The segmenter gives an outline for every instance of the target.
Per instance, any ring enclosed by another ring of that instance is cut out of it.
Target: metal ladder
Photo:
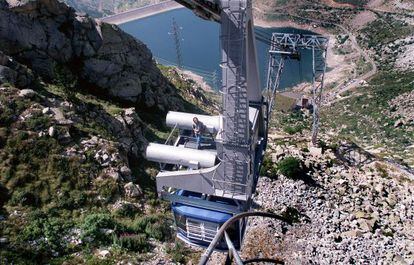
[[[223,12],[227,13],[227,18],[224,23],[227,28],[226,35],[222,35],[224,48],[227,52],[221,63],[223,70],[223,103],[224,109],[223,113],[224,117],[224,148],[222,160],[223,166],[223,171],[221,176],[216,175],[213,181],[215,187],[222,191],[222,196],[229,197],[233,197],[237,195],[246,195],[246,200],[248,196],[248,184],[250,159],[246,156],[246,152],[239,151],[240,147],[245,148],[249,148],[249,102],[247,94],[246,73],[246,56],[245,51],[247,28],[245,7],[243,7],[239,1],[239,6],[231,6],[231,2],[227,1],[228,5],[223,7]],[[232,26],[236,26],[236,28],[231,29]],[[237,35],[237,38],[231,35]]]

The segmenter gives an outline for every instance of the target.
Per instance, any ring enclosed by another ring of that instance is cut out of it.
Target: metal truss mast
[[[312,51],[312,84],[313,106],[312,144],[317,145],[317,138],[319,127],[319,112],[322,99],[322,95],[324,83],[324,78],[326,70],[326,59],[328,43],[328,38],[318,35],[291,34],[285,33],[273,33],[272,36],[269,52],[269,60],[267,86],[267,91],[266,96],[268,97],[269,107],[269,111],[270,113],[274,104],[274,99],[276,91],[279,89],[281,76],[284,66],[285,59],[290,58],[300,60],[300,49],[307,49]]]

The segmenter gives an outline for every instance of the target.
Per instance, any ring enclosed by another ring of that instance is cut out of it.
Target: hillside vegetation
[[[41,0],[13,7],[0,0],[0,248],[0,264],[111,264],[125,260],[136,262],[155,262],[159,259],[170,261],[183,261],[190,258],[185,247],[175,241],[171,227],[172,222],[168,205],[158,200],[155,189],[156,165],[145,161],[143,154],[148,141],[165,141],[170,131],[163,122],[168,109],[201,113],[215,111],[214,97],[204,95],[198,85],[174,69],[155,65],[150,51],[139,42],[115,27],[98,23],[86,16],[77,15],[74,10],[54,0]],[[37,17],[30,28],[25,22],[33,17]],[[5,21],[14,21],[12,26]]]
[[[325,88],[324,102],[321,108],[321,129],[317,148],[310,143],[312,117],[310,110],[285,108],[291,104],[278,97],[269,135],[269,146],[261,173],[264,177],[259,180],[255,200],[260,210],[276,212],[294,221],[293,226],[259,218],[252,220],[246,237],[243,258],[247,259],[259,256],[271,257],[292,264],[326,263],[333,264],[412,264],[414,260],[413,230],[414,200],[412,196],[414,176],[414,117],[411,113],[414,109],[414,48],[414,1],[314,1],[310,0],[274,1],[254,1],[256,17],[273,26],[279,23],[313,29],[330,37],[330,48],[328,54],[328,70]],[[309,85],[303,84],[292,89],[311,97]]]

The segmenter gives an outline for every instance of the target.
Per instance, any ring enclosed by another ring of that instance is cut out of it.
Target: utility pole
[[[183,68],[183,61],[181,52],[181,48],[180,41],[181,41],[180,34],[180,29],[182,29],[183,28],[179,27],[175,19],[174,17],[172,20],[172,32],[168,34],[173,35],[173,39],[175,44],[176,53],[177,63],[178,68],[181,69]]]

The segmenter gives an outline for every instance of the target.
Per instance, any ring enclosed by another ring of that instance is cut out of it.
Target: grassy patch
[[[168,247],[166,251],[169,256],[171,257],[172,261],[179,264],[183,264],[186,262],[187,258],[187,257],[190,253],[190,250],[182,243],[178,241],[176,241],[172,246]]]
[[[396,119],[391,117],[389,113],[389,101],[394,98],[413,89],[414,72],[396,72],[390,71],[377,74],[370,82],[370,86],[357,89],[354,93],[355,96],[351,96],[327,108],[322,109],[321,121],[322,123],[321,129],[326,130],[333,127],[338,133],[340,138],[345,139],[349,139],[359,145],[366,146],[386,147],[387,153],[394,155],[400,155],[405,160],[411,156],[403,152],[411,144],[414,137],[414,131],[407,126],[393,127]]]
[[[365,28],[361,30],[362,35],[359,36],[367,48],[372,48],[376,50],[381,49],[385,45],[398,39],[406,37],[414,32],[414,28],[403,21],[396,19],[391,15],[383,15],[378,19],[368,24]]]

